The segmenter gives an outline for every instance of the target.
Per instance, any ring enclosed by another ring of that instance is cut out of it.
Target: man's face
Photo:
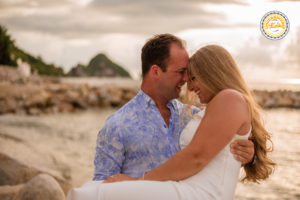
[[[187,53],[185,49],[179,47],[179,46],[175,44],[171,44],[170,49],[170,57],[168,61],[167,62],[167,68],[166,72],[163,72],[160,79],[161,91],[162,91],[164,96],[169,100],[176,98],[178,98],[181,90],[182,85],[187,81],[187,76],[186,71],[189,58]]]

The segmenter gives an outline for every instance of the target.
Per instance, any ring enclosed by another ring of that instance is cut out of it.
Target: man
[[[187,80],[186,68],[189,58],[182,41],[178,38],[170,34],[162,34],[153,37],[146,43],[142,49],[142,69],[143,79],[140,91],[136,96],[119,110],[108,118],[103,128],[98,135],[96,150],[94,180],[103,180],[114,174],[123,173],[133,177],[141,176],[145,172],[162,164],[173,155],[180,150],[179,143],[180,133],[189,120],[187,116],[181,117],[184,105],[177,100],[182,86]],[[239,141],[240,144],[235,146],[234,150],[236,158],[244,164],[249,162],[253,159],[254,150],[253,143],[249,141]],[[192,108],[192,114],[200,111],[196,108]]]

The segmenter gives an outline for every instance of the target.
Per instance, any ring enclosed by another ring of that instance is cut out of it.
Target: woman
[[[157,200],[162,199],[186,199],[190,200],[195,199],[233,199],[235,187],[237,182],[241,164],[234,159],[229,149],[229,144],[234,140],[238,138],[247,138],[252,131],[253,140],[256,154],[254,162],[243,166],[246,174],[243,180],[258,182],[269,177],[275,164],[267,157],[267,153],[270,151],[267,147],[267,142],[270,141],[270,135],[264,128],[260,119],[259,108],[241,75],[235,62],[229,53],[222,47],[215,45],[208,45],[198,50],[190,59],[188,66],[188,72],[190,79],[188,83],[188,89],[196,93],[202,103],[207,104],[205,110],[196,115],[186,127],[181,135],[180,142],[182,150],[162,165],[144,174],[142,177],[134,178],[121,174],[116,175],[108,178],[106,182],[112,182],[123,181],[118,183],[108,184],[104,184],[97,182],[90,182],[83,186],[84,190],[88,191],[89,197],[85,196],[82,199],[97,199],[101,200],[110,199],[128,199],[132,200],[137,199],[153,199]],[[69,199],[81,199],[76,195],[76,191],[72,191],[69,196]],[[145,180],[143,181],[124,181],[125,180]]]

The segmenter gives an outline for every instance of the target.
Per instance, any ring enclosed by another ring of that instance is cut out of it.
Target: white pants
[[[175,186],[176,182],[172,182],[144,181],[126,181],[114,183],[102,183],[102,181],[90,181],[85,184],[79,188],[74,188],[69,191],[67,198],[67,200],[177,200],[181,199],[179,194]]]

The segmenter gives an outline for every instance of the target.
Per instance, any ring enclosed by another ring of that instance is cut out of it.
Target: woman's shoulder
[[[239,130],[243,124],[248,124],[245,130],[249,130],[250,118],[249,112],[250,112],[248,104],[246,100],[242,94],[236,90],[232,89],[225,89],[221,91],[211,100],[207,106],[207,112],[214,113],[215,116],[222,116],[223,119],[227,119],[226,120],[222,122],[227,123],[225,124],[232,123],[239,124]]]
[[[240,103],[246,105],[247,105],[247,103],[244,97],[239,91],[232,89],[225,89],[223,90],[222,90],[217,94],[216,95],[213,99],[214,100],[225,104],[232,103]]]
[[[248,116],[249,108],[248,109],[248,104],[246,100],[242,94],[238,91],[233,89],[225,89],[221,91],[220,91],[211,101],[208,105],[208,107],[214,108],[220,111],[221,112],[225,112],[230,113],[234,115],[239,115]]]
[[[238,91],[234,89],[225,89],[221,90],[218,94],[217,92],[216,98],[218,96],[222,98],[243,98],[243,95]]]

